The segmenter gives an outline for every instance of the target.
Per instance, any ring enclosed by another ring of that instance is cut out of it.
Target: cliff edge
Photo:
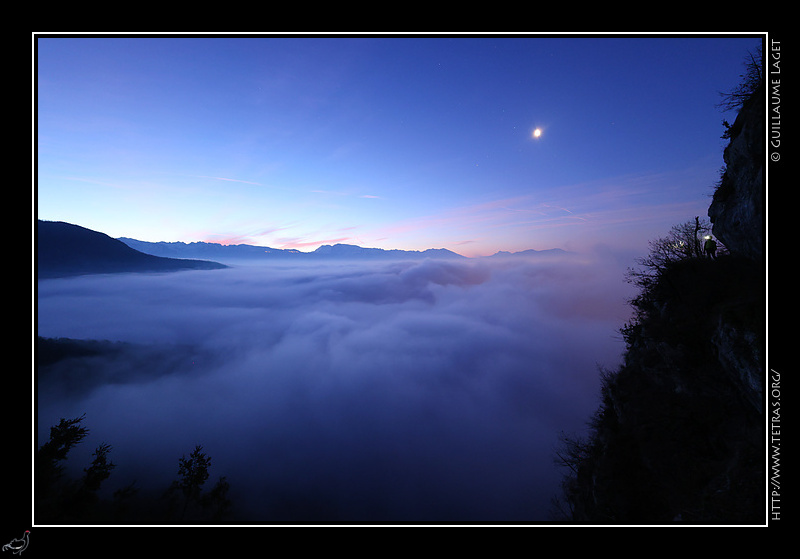
[[[664,259],[644,259],[650,268],[633,276],[641,291],[631,302],[635,317],[621,329],[627,346],[622,366],[613,371],[603,371],[600,407],[589,422],[589,437],[563,436],[555,460],[567,469],[562,483],[563,495],[556,500],[555,519],[594,524],[660,524],[680,522],[698,524],[761,524],[766,516],[763,391],[766,320],[766,283],[763,240],[764,89],[759,87],[743,105],[729,132],[730,142],[724,152],[726,169],[709,209],[714,234],[727,248],[714,257],[697,249]]]

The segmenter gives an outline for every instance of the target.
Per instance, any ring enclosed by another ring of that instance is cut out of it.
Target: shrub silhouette
[[[203,453],[201,445],[197,445],[188,458],[184,457],[180,458],[178,472],[180,479],[173,482],[164,496],[171,501],[171,509],[173,509],[175,498],[180,494],[183,498],[183,503],[177,521],[182,523],[188,520],[197,520],[209,517],[214,520],[222,519],[230,507],[230,503],[227,497],[229,486],[225,478],[221,477],[209,493],[203,494],[202,489],[209,476],[208,470],[212,459],[207,454]]]
[[[71,449],[82,442],[89,433],[89,429],[82,425],[85,415],[70,419],[62,419],[50,429],[50,438],[36,452],[34,468],[34,511],[36,524],[141,523],[208,523],[224,521],[230,512],[232,502],[228,499],[229,483],[222,476],[210,491],[203,493],[202,489],[209,476],[210,458],[198,444],[190,455],[179,459],[178,480],[174,481],[164,494],[165,499],[150,499],[140,496],[134,482],[114,492],[112,500],[101,500],[97,493],[104,481],[109,478],[116,465],[108,459],[112,448],[108,443],[101,443],[93,453],[93,459],[79,479],[67,479],[64,464]],[[176,500],[179,496],[183,498],[176,508]]]

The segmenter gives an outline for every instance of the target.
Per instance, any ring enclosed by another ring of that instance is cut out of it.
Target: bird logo
[[[12,541],[2,547],[2,551],[12,551],[12,554],[20,555],[27,547],[29,543],[29,537],[30,531],[26,530],[22,538],[20,539],[12,539]]]

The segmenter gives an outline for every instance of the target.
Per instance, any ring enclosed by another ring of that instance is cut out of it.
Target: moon
[[[536,128],[533,132],[533,136],[534,138],[538,138],[541,136],[542,132],[543,131],[539,128]]]

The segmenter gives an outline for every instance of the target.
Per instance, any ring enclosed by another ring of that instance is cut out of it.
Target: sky
[[[39,219],[66,221],[111,235],[154,241],[242,243],[310,251],[324,244],[347,243],[389,249],[447,248],[466,256],[490,255],[498,251],[558,248],[579,250],[601,245],[645,250],[647,241],[698,215],[705,216],[723,161],[722,120],[734,118],[717,108],[721,93],[737,86],[746,55],[760,46],[760,36],[598,36],[588,37],[489,36],[389,37],[39,37],[35,39],[35,209]]]

